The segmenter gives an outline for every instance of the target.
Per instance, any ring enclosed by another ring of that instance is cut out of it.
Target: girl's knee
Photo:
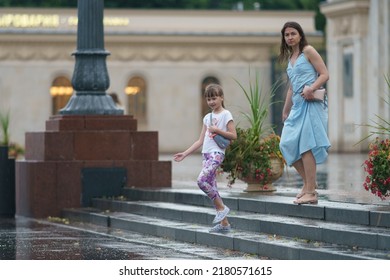
[[[198,186],[200,187],[204,185],[206,181],[206,177],[201,175],[201,176],[198,177],[197,182]]]

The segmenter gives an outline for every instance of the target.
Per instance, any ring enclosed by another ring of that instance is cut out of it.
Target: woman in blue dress
[[[314,204],[318,203],[317,183],[316,174],[316,164],[322,163],[327,159],[330,143],[327,135],[328,115],[327,103],[314,101],[314,91],[320,88],[328,81],[329,77],[327,68],[323,60],[315,48],[308,44],[302,28],[297,22],[286,22],[281,31],[281,42],[279,58],[280,62],[288,61],[287,73],[289,80],[289,85],[283,110],[283,116],[284,126],[282,132],[280,146],[281,151],[288,165],[294,167],[302,178],[304,184],[302,189],[294,201],[295,204]]]

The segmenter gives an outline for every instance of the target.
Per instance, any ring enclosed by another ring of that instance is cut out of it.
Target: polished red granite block
[[[132,116],[124,115],[122,116],[111,116],[107,118],[105,117],[100,116],[94,117],[95,116],[87,117],[85,119],[85,129],[88,130],[103,130],[107,131],[112,130],[121,130],[136,131],[137,129],[137,120],[135,120]]]
[[[150,187],[151,181],[151,162],[149,161],[144,161],[138,160],[140,161],[131,161],[127,162],[126,167],[128,171],[127,176],[127,186],[130,187],[142,187],[140,188]]]
[[[134,116],[124,115],[120,115],[116,116],[112,115],[90,115],[86,116],[82,115],[81,116],[77,115],[58,115],[50,117],[46,124],[46,130],[51,131],[57,131],[80,130],[122,130],[137,131],[137,120],[132,117]]]
[[[171,161],[109,161],[99,161],[18,161],[16,172],[17,176],[16,185],[16,215],[38,218],[45,218],[49,216],[60,217],[62,209],[67,208],[76,208],[81,207],[81,197],[83,185],[81,176],[83,168],[126,168],[127,174],[127,178],[126,187],[155,188],[164,188],[171,187]]]
[[[131,147],[131,153],[130,158],[137,160],[158,160],[158,132],[152,132],[146,131],[144,132],[132,132],[130,137],[132,146]]]
[[[151,178],[150,187],[154,188],[167,187],[171,187],[172,175],[171,161],[152,161],[151,164]]]
[[[61,210],[65,208],[75,208],[80,207],[82,188],[82,184],[81,171],[83,167],[84,163],[81,161],[69,161],[65,162],[56,162],[57,169],[56,176],[56,211],[60,217]]]
[[[16,211],[16,215],[29,216],[31,217],[32,209],[32,203],[30,199],[32,191],[32,187],[30,187],[31,181],[31,175],[29,171],[29,164],[25,161],[18,161],[15,167],[15,174],[16,172],[15,180],[16,188],[15,193]]]
[[[45,134],[41,132],[27,132],[25,135],[25,155],[24,155],[26,160],[44,160],[45,156]]]
[[[51,116],[49,120],[46,121],[46,130],[49,131],[58,131],[77,130],[84,130],[85,128],[85,120],[83,116],[70,116],[54,115],[56,116]]]
[[[74,158],[77,160],[110,160],[119,159],[126,160],[131,159],[130,152],[131,144],[129,132],[125,131],[82,131],[74,134]]]
[[[16,215],[39,218],[50,216],[60,215],[60,212],[57,204],[56,181],[56,162],[19,162],[17,166],[18,182],[18,186],[16,190]]]
[[[69,132],[33,132],[31,133],[26,133],[25,143],[26,151],[25,155],[25,159],[30,160],[70,160],[74,159],[74,146],[73,148],[74,141],[74,137],[73,133]]]
[[[72,160],[76,159],[74,155],[74,133],[70,132],[45,132],[45,153],[44,160]]]

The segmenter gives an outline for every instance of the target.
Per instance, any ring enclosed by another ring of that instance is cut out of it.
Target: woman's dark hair
[[[224,97],[223,89],[219,84],[215,84],[213,83],[208,85],[207,85],[204,92],[204,97],[207,98],[213,97],[217,96]],[[224,103],[222,100],[222,107],[225,108]]]
[[[301,54],[302,52],[304,47],[308,45],[308,43],[306,39],[306,37],[302,28],[297,22],[286,22],[283,27],[281,31],[281,38],[280,53],[278,59],[279,62],[282,63],[288,60],[291,55],[292,51],[292,48],[288,46],[285,40],[284,34],[286,29],[289,28],[293,28],[297,30],[301,37],[301,39],[299,45],[299,50]]]

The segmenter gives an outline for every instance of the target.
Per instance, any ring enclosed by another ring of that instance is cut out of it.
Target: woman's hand
[[[313,88],[309,86],[305,86],[302,91],[301,95],[305,100],[310,101],[314,99],[314,92]]]

